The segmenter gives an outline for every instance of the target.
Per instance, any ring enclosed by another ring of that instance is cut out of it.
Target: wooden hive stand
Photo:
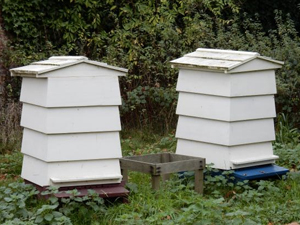
[[[120,163],[124,181],[128,183],[128,170],[151,174],[152,180],[152,187],[154,190],[158,190],[160,185],[160,176],[163,175],[163,179],[165,180],[169,178],[169,174],[178,172],[189,171],[195,171],[195,191],[203,195],[203,170],[205,167],[205,158],[187,156],[171,153],[159,153],[157,154],[153,154],[138,156],[133,156],[125,157],[120,159]]]

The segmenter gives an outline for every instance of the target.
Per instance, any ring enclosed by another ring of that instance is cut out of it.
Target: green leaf
[[[45,215],[44,218],[46,221],[51,221],[53,218],[54,217],[53,214],[48,213],[48,214]]]
[[[62,217],[63,215],[61,212],[53,211],[52,214],[54,217],[59,218],[57,217]]]
[[[43,221],[43,217],[40,215],[38,215],[35,220],[35,223],[39,223],[38,224],[42,222]]]
[[[58,202],[58,198],[53,196],[52,196],[47,199],[53,204]]]
[[[12,200],[13,199],[9,197],[5,197],[4,200],[7,202],[11,202]]]

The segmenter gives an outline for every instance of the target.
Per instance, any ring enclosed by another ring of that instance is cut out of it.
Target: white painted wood
[[[31,65],[47,65],[60,66],[71,65],[77,62],[82,61],[88,60],[88,58],[83,56],[62,56],[58,57],[51,57],[47,60],[40,61],[31,63]]]
[[[252,166],[253,164],[257,165],[257,163],[264,164],[269,164],[273,162],[279,158],[278,156],[272,155],[271,156],[265,157],[258,156],[250,158],[243,159],[231,161],[235,168],[240,166],[241,165],[245,165]]]
[[[218,70],[225,71],[232,67],[233,67],[240,63],[240,61],[219,60],[202,58],[194,57],[190,57],[184,56],[186,57],[181,58],[171,61],[172,64],[177,67],[182,68],[189,67],[209,69],[214,70]]]
[[[179,138],[177,140],[176,154],[181,154],[185,155],[198,157],[202,157],[206,159],[206,164],[214,164],[212,167],[220,169],[230,169],[231,165],[230,164],[230,157],[229,150],[227,146],[216,145],[209,143],[198,142],[189,140],[186,140]]]
[[[55,70],[49,71],[46,73],[39,74],[39,77],[42,78],[49,77],[47,78],[64,77],[84,77],[105,76],[124,76],[126,72],[122,71],[112,70],[109,68],[101,67],[87,63],[80,63],[72,66],[66,67],[65,67],[59,70]]]
[[[31,157],[27,155],[24,155],[22,173],[21,177],[41,186],[49,186],[47,185],[62,186],[89,185],[94,184],[121,183],[121,175],[119,163],[119,159],[104,159],[98,160],[80,161],[60,162],[56,162],[48,163],[38,159]],[[51,179],[58,181],[66,181],[58,184],[51,182]],[[108,179],[110,177],[113,179]]]
[[[233,74],[230,76],[231,82],[231,89],[230,96],[237,96],[258,95],[262,95],[277,94],[276,85],[275,71],[273,70],[268,70],[266,71],[253,72],[237,74]]]
[[[43,61],[35,62],[30,65],[10,70],[12,76],[22,76],[23,80],[20,100],[23,102],[21,124],[24,128],[22,146],[22,151],[24,155],[22,173],[22,178],[41,186],[54,185],[59,186],[70,186],[99,184],[120,183],[122,178],[118,158],[122,157],[119,133],[121,129],[119,110],[118,105],[121,105],[121,100],[118,77],[126,74],[128,69],[111,66],[104,63],[89,60],[85,57],[79,56],[57,56]]]
[[[100,181],[109,180],[111,182],[113,180],[118,180],[122,178],[122,175],[111,175],[109,176],[103,176],[91,177],[69,178],[50,178],[51,182],[57,184],[71,183],[78,182],[84,182],[97,181],[102,180]]]
[[[179,92],[186,92],[204,94],[213,95],[226,96],[230,97],[230,79],[228,75],[220,73],[214,72],[203,71],[200,73],[199,71],[195,70],[180,69],[177,84],[176,90]]]
[[[229,50],[219,49],[203,48],[197,48],[196,51],[202,53],[202,52],[205,53],[217,53],[222,55],[226,54],[230,54],[237,55],[242,57],[244,55],[249,57],[252,56],[259,56],[260,54],[256,52],[243,51]]]
[[[11,76],[31,77],[37,77],[39,73],[42,73],[53,70],[53,69],[57,69],[59,68],[58,66],[48,65],[27,65],[27,66],[15,68],[10,70],[11,74]]]
[[[192,70],[180,69],[179,74],[176,90],[180,92],[185,92],[219,96],[230,97],[246,96],[267,95],[271,95],[276,93],[276,87],[275,72],[270,70],[271,71],[266,71],[252,72],[240,74],[225,74],[214,72]]]
[[[85,57],[79,56],[55,56],[57,57],[52,57],[47,60],[36,62],[26,66],[15,68],[10,70],[12,76],[33,77],[41,77],[45,78],[46,77],[53,76],[50,72],[55,71],[54,76],[57,75],[57,70],[64,69],[67,73],[63,75],[60,71],[58,75],[64,76],[76,77],[81,76],[92,76],[111,75],[122,76],[129,71],[123,68],[111,66],[105,63],[89,60]],[[86,74],[82,68],[87,68],[86,72],[89,74]],[[76,67],[77,70],[74,70],[73,67]]]
[[[242,73],[252,71],[256,71],[271,70],[278,69],[282,67],[282,64],[275,64],[272,62],[264,60],[266,59],[257,58],[242,65],[235,68],[231,69],[229,73]]]
[[[47,162],[64,161],[87,160],[99,159],[120,158],[122,157],[122,154],[120,142],[119,132],[93,133],[68,134],[52,135],[48,135],[25,128],[23,134],[22,149],[22,153],[39,159]]]
[[[262,96],[248,97],[243,97],[231,98],[230,111],[230,121],[236,121],[252,119],[274,118],[276,115],[275,100],[274,95],[266,95]]]
[[[197,141],[229,146],[247,144],[251,143],[273,141],[275,138],[274,128],[274,124],[273,119],[266,119],[232,122],[228,123],[228,122],[213,120],[192,117],[180,116],[178,122],[176,133],[176,137],[178,138]]]
[[[179,94],[176,112],[177,115],[180,115],[196,117],[212,119],[230,121],[230,103],[231,99],[229,98],[215,96],[198,94],[181,92]]]
[[[124,76],[127,70],[111,70],[110,68],[102,67],[88,63],[84,62],[79,62],[81,63],[66,66],[42,65],[41,64],[37,65],[30,65],[10,70],[12,76],[17,76],[38,78],[59,77],[82,77],[105,76]]]
[[[65,108],[45,108],[28,104],[23,104],[23,107],[21,121],[21,126],[47,134],[70,133],[100,132],[109,131],[120,131],[121,129],[119,110],[117,106],[97,107],[87,107]]]
[[[88,106],[103,106],[120,105],[122,104],[121,99],[118,78],[117,76],[104,76],[102,77],[83,77],[61,78],[35,79],[37,78],[23,78],[20,101],[31,104],[47,107],[65,107]]]
[[[278,157],[273,155],[272,143],[270,142],[255,143],[246,145],[231,146],[227,146],[217,145],[210,143],[206,143],[200,142],[181,139],[178,139],[176,153],[181,154],[198,157],[202,157],[206,158],[206,164],[214,164],[212,167],[225,170],[241,168],[259,165],[263,165],[267,163],[274,163]],[[232,162],[240,162],[240,164],[235,164]],[[266,160],[260,161],[260,159],[270,159]]]
[[[232,98],[216,96],[199,94],[180,92],[178,102],[176,114],[181,115],[204,118],[217,120],[228,121],[228,122],[233,121],[250,120],[254,119],[269,118],[276,117],[274,96],[272,95],[259,96],[243,97],[238,97]]]
[[[259,53],[253,52],[249,52],[221,50],[223,51],[221,53],[220,50],[210,49],[198,48],[196,51],[185,55],[185,57],[203,58],[206,59],[222,60],[242,62],[256,57],[259,56]]]
[[[233,51],[229,50],[222,50],[210,49],[199,48],[195,52],[187,54],[180,58],[171,61],[171,65],[174,67],[183,68],[193,68],[203,70],[210,70],[221,71],[225,73],[236,73],[253,71],[266,70],[273,70],[279,68],[283,65],[283,62],[271,59],[267,57],[260,56],[258,53],[254,52]]]
[[[26,77],[22,78],[22,83],[20,97],[20,101],[22,102],[34,104],[43,106],[47,105],[48,89],[48,83],[47,79],[26,78],[25,78]]]
[[[247,52],[199,48],[194,52],[187,54],[180,58],[171,61],[171,66],[179,68],[179,76],[176,90],[180,92],[176,112],[179,116],[176,134],[178,141],[177,154],[189,154],[207,158],[207,162],[214,163],[216,168],[225,169],[246,167],[274,163],[278,157],[273,155],[271,141],[275,139],[274,122],[272,118],[276,116],[274,97],[276,89],[275,69],[281,68],[283,63],[260,55],[254,52]]]

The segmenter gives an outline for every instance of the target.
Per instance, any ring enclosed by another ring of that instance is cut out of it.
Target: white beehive
[[[177,88],[179,95],[177,110],[179,117],[176,134],[178,140],[176,153],[207,158],[206,163],[213,163],[215,168],[226,170],[273,163],[278,157],[274,155],[271,142],[275,139],[274,125],[273,118],[276,116],[274,98],[276,91],[275,69],[281,68],[283,62],[260,56],[258,53],[237,51],[206,49],[199,48],[195,51],[171,62],[172,66],[179,68],[179,74]]]
[[[122,157],[119,133],[121,126],[118,106],[121,105],[121,100],[118,77],[126,74],[127,69],[110,66],[106,64],[89,60],[85,57],[71,56],[62,56],[60,57],[52,57],[47,60],[33,63],[29,65],[11,70],[12,76],[23,76],[20,100],[23,104],[21,124],[24,128],[22,147],[22,151],[24,155],[22,171],[22,178],[40,186],[54,185],[59,186],[69,186],[114,183],[120,183],[122,178],[118,159]]]

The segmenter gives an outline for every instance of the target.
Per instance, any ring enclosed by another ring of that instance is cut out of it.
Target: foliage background
[[[3,88],[0,105],[0,222],[7,224],[194,224],[211,224],[215,223],[234,224],[287,224],[295,221],[299,222],[300,198],[299,181],[300,147],[299,143],[300,109],[299,72],[300,50],[299,45],[300,13],[298,0],[277,1],[273,0],[187,0],[183,1],[179,0],[54,0],[50,1],[36,0],[27,1],[17,0],[0,0],[0,71]],[[172,133],[159,139],[153,131],[167,132],[175,128],[176,122],[175,110],[177,101],[177,95],[175,89],[178,71],[170,68],[169,61],[192,51],[201,47],[253,51],[285,62],[283,68],[277,71],[277,89],[276,104],[278,115],[274,148],[274,153],[280,156],[279,165],[291,169],[286,179],[273,181],[243,182],[233,182],[228,171],[219,176],[210,176],[211,169],[207,167],[204,196],[196,195],[192,190],[193,180],[173,178],[170,182],[165,183],[161,190],[155,193],[150,189],[150,178],[139,174],[130,173],[130,204],[103,204],[103,200],[92,194],[84,198],[76,197],[76,192],[71,200],[65,200],[58,208],[58,199],[53,197],[43,201],[36,201],[36,189],[20,183],[19,177],[23,157],[19,150],[21,131],[19,124],[21,106],[18,102],[20,91],[20,79],[9,77],[9,69],[56,55],[84,55],[92,59],[129,69],[128,76],[120,80],[123,102],[121,109],[123,128],[144,128],[140,131],[126,132],[122,139],[123,155],[135,155],[175,150],[176,141]]]
[[[165,132],[175,128],[176,122],[175,110],[177,101],[177,95],[175,89],[178,71],[170,68],[169,61],[194,50],[198,47],[256,51],[263,55],[286,62],[283,68],[277,72],[277,82],[278,94],[276,98],[277,113],[288,113],[294,126],[300,127],[300,82],[299,73],[300,69],[299,26],[299,4],[296,0],[280,1],[273,1],[219,0],[188,0],[184,1],[176,0],[139,0],[135,1],[115,0],[98,1],[92,0],[58,0],[52,1],[34,0],[30,1],[14,0],[0,0],[0,8],[2,19],[2,28],[5,32],[6,38],[2,35],[0,41],[2,47],[0,55],[0,62],[4,79],[4,90],[2,101],[4,106],[18,100],[20,89],[20,78],[9,78],[9,68],[19,66],[54,55],[84,55],[92,59],[106,62],[113,65],[128,68],[129,72],[126,78],[121,78],[121,85],[123,104],[121,111],[122,121],[125,128],[141,128]]]

